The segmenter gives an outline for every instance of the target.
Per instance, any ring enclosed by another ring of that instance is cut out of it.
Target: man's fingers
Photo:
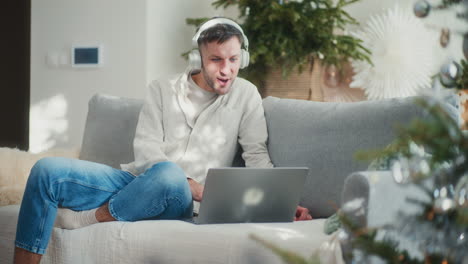
[[[309,215],[309,210],[306,208],[298,206],[297,211],[296,209],[295,221],[310,220],[312,220],[312,218],[310,214]]]
[[[300,216],[300,220],[307,220],[309,215],[307,212],[302,212],[304,213]]]

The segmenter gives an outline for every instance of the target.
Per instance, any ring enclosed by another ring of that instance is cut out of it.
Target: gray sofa
[[[336,103],[316,102],[268,97],[263,101],[269,134],[268,146],[271,158],[275,166],[305,166],[310,168],[308,179],[302,191],[301,205],[309,208],[314,219],[310,221],[287,223],[276,223],[197,225],[181,221],[150,221],[101,223],[75,230],[54,229],[49,246],[42,263],[281,263],[280,259],[268,249],[249,238],[249,234],[254,234],[279,246],[308,257],[330,238],[322,232],[325,219],[336,211],[342,203],[360,197],[364,198],[367,206],[373,204],[372,211],[366,210],[365,222],[377,223],[382,217],[378,210],[385,211],[385,206],[368,200],[382,201],[374,190],[386,190],[385,185],[392,184],[391,176],[385,173],[355,173],[345,180],[351,173],[367,170],[368,163],[355,160],[353,156],[356,151],[384,147],[394,139],[396,124],[405,125],[415,117],[425,117],[426,113],[414,104],[414,98],[409,98],[349,103]],[[96,94],[89,102],[89,110],[81,150],[80,159],[104,163],[115,167],[133,160],[132,141],[142,101]],[[17,217],[19,206],[0,207],[0,263],[11,263]],[[455,118],[458,114],[458,98],[454,95],[447,98],[447,108]],[[239,155],[232,166],[243,166]],[[382,178],[377,189],[373,177]],[[399,206],[392,206],[396,211]]]

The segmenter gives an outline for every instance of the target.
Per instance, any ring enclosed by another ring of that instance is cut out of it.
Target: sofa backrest
[[[353,172],[366,169],[369,163],[356,161],[353,156],[356,151],[386,147],[395,137],[395,125],[406,124],[414,118],[426,116],[424,111],[414,103],[414,98],[404,98],[379,101],[368,101],[349,103],[318,102],[268,97],[263,102],[269,135],[268,147],[271,158],[275,166],[285,167],[290,166],[305,166],[310,169],[306,185],[302,191],[301,205],[310,209],[314,217],[328,217],[340,206],[340,198],[345,177]],[[142,100],[123,98],[97,94],[89,102],[89,108],[80,157],[82,159],[107,164],[116,168],[121,164],[134,161],[133,140],[140,110],[143,104]],[[454,117],[459,113],[456,107],[458,103],[455,95],[447,99],[448,109]],[[239,152],[232,166],[242,166],[242,159]]]
[[[327,217],[336,211],[340,207],[342,188],[346,177],[353,172],[367,169],[369,162],[358,161],[353,157],[356,152],[362,150],[374,150],[383,148],[392,142],[396,135],[396,126],[407,124],[416,117],[425,118],[426,114],[424,110],[415,103],[415,97],[402,98],[377,101],[367,101],[347,103],[318,102],[268,97],[263,101],[269,136],[268,145],[269,153],[273,163],[278,167],[299,166],[304,166],[310,169],[306,185],[302,191],[301,205],[309,209],[314,217]],[[454,118],[458,118],[458,113],[456,95],[449,95],[446,99],[448,111]]]

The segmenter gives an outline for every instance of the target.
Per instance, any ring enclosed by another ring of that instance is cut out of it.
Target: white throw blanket
[[[79,149],[61,150],[57,149],[35,154],[17,149],[1,147],[0,150],[0,206],[20,203],[24,192],[25,185],[31,169],[38,160],[45,157],[56,156],[72,158],[78,158],[79,154]]]

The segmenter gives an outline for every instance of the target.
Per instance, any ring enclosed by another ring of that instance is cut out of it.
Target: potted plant
[[[340,62],[349,58],[357,60],[369,60],[369,51],[362,46],[360,40],[352,36],[335,34],[337,29],[344,31],[346,25],[359,23],[342,8],[359,0],[337,0],[335,4],[330,0],[304,0],[300,1],[256,0],[216,0],[212,5],[216,8],[234,6],[238,6],[240,24],[249,39],[250,65],[241,75],[256,84],[261,92],[265,84],[266,76],[273,71],[280,70],[282,78],[287,78],[294,71],[302,72],[308,65],[310,71],[317,58],[325,65],[336,65],[340,70]],[[197,19],[187,19],[188,24],[198,26],[209,18],[199,18]]]

